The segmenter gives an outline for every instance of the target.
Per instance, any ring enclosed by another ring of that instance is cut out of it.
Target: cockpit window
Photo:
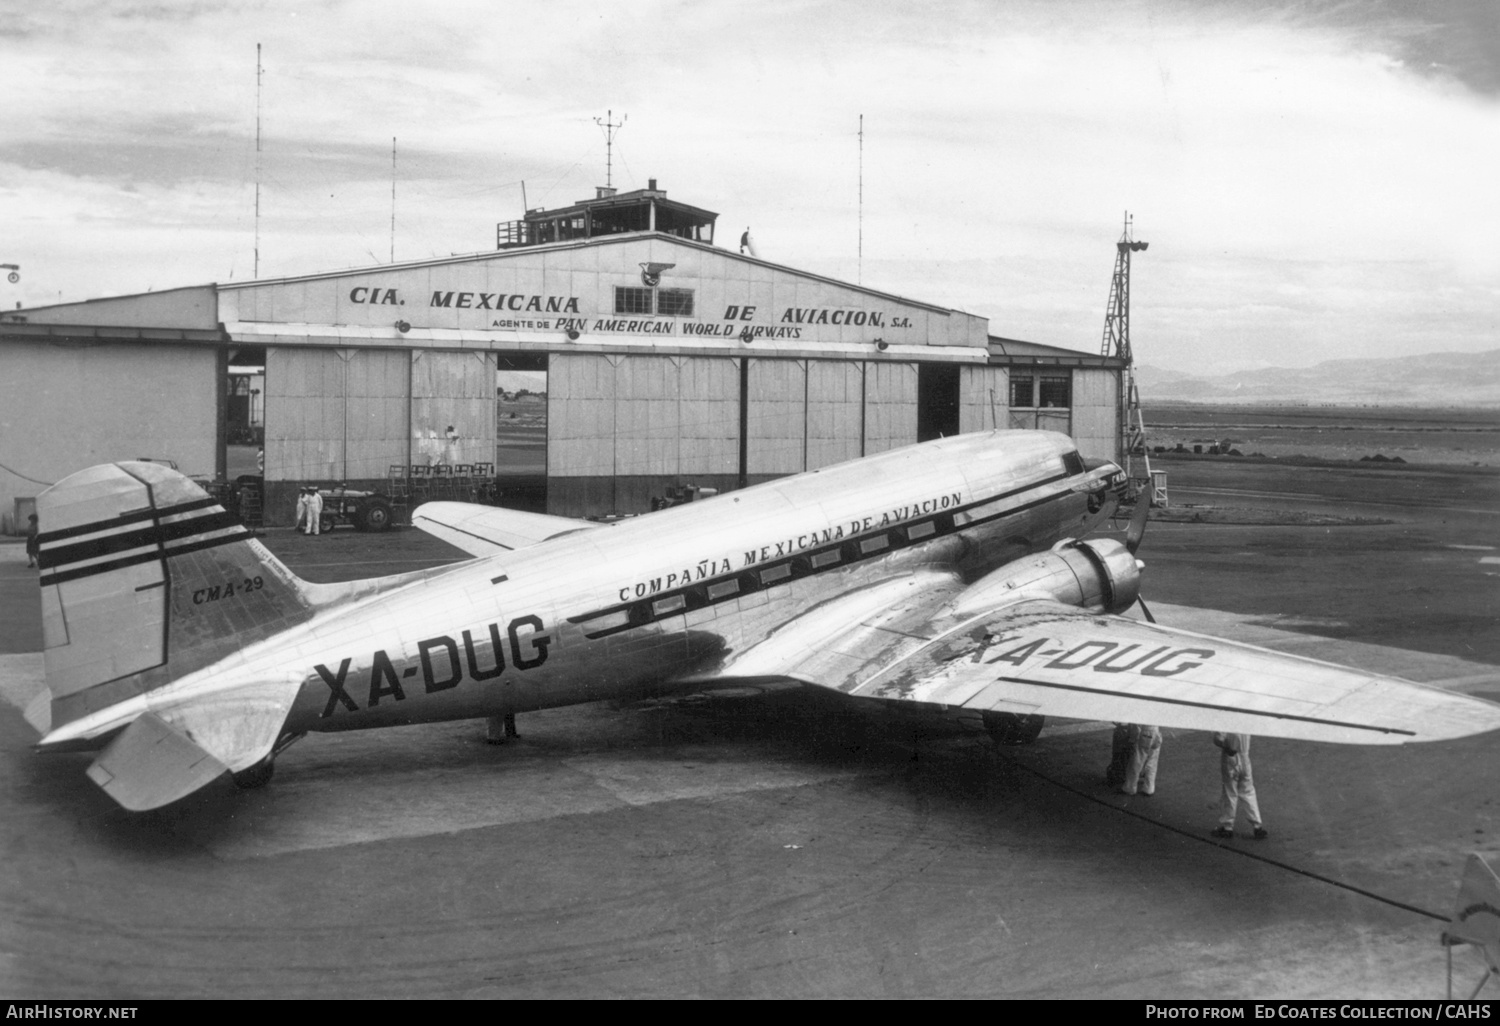
[[[1079,475],[1085,473],[1085,467],[1082,459],[1079,453],[1075,450],[1063,454],[1063,463],[1066,473],[1070,475]]]

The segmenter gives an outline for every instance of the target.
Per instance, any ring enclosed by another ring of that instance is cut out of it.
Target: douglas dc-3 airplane
[[[44,750],[98,750],[87,774],[126,809],[147,810],[178,800],[227,772],[246,787],[269,779],[272,758],[302,734],[488,716],[598,700],[762,682],[796,682],[858,700],[979,713],[998,740],[1030,740],[1046,716],[1134,722],[1360,744],[1437,740],[1500,729],[1500,706],[1412,683],[1122,617],[1138,600],[1146,503],[1141,502],[1124,540],[1084,538],[1114,512],[1124,478],[1116,464],[1083,460],[1067,436],[1040,431],[996,431],[927,442],[608,525],[444,501],[417,508],[413,523],[476,557],[438,568],[344,585],[302,582],[193,482],[160,464],[127,461],[78,472],[38,496],[47,688],[26,711]]]

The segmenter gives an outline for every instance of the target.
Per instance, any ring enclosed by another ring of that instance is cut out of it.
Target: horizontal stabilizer
[[[422,504],[412,513],[412,525],[476,557],[483,557],[528,546],[565,533],[604,526],[593,522],[460,502],[437,501]]]
[[[50,731],[52,719],[51,714],[52,695],[48,689],[44,687],[27,703],[23,713],[24,718],[29,725],[41,735],[45,735]]]
[[[175,731],[153,713],[145,713],[137,718],[108,745],[87,771],[88,776],[123,807],[134,812],[153,809],[177,800],[209,783],[228,769],[210,754],[185,736]]]

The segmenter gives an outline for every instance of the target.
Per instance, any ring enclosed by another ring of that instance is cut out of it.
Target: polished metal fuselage
[[[491,715],[652,693],[685,678],[709,674],[786,623],[827,601],[874,582],[921,569],[937,569],[965,582],[1098,526],[1112,510],[1119,469],[1109,464],[1086,470],[1070,438],[1041,431],[997,431],[926,443],[538,543],[528,548],[391,580],[378,596],[327,609],[308,623],[244,651],[235,675],[301,670],[307,676],[286,722],[286,733],[351,729]]]

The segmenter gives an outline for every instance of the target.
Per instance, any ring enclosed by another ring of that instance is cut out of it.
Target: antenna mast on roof
[[[395,223],[396,213],[396,194],[397,160],[396,137],[392,138],[392,175],[391,198],[391,229],[390,262],[394,264],[394,248],[396,227]]]
[[[607,110],[606,119],[602,120],[595,118],[596,123],[605,131],[606,137],[607,158],[606,163],[606,188],[612,187],[612,142],[617,130],[628,120],[628,114],[622,114],[622,121],[618,123],[612,123],[612,110]]]
[[[261,44],[257,42],[256,93],[256,149],[254,223],[254,254],[252,278],[258,278],[260,222],[261,151],[261,85],[262,79]]]
[[[859,116],[859,144],[858,209],[858,246],[857,283],[862,285],[862,217],[863,195],[862,177],[863,161],[863,117],[862,112]]]

